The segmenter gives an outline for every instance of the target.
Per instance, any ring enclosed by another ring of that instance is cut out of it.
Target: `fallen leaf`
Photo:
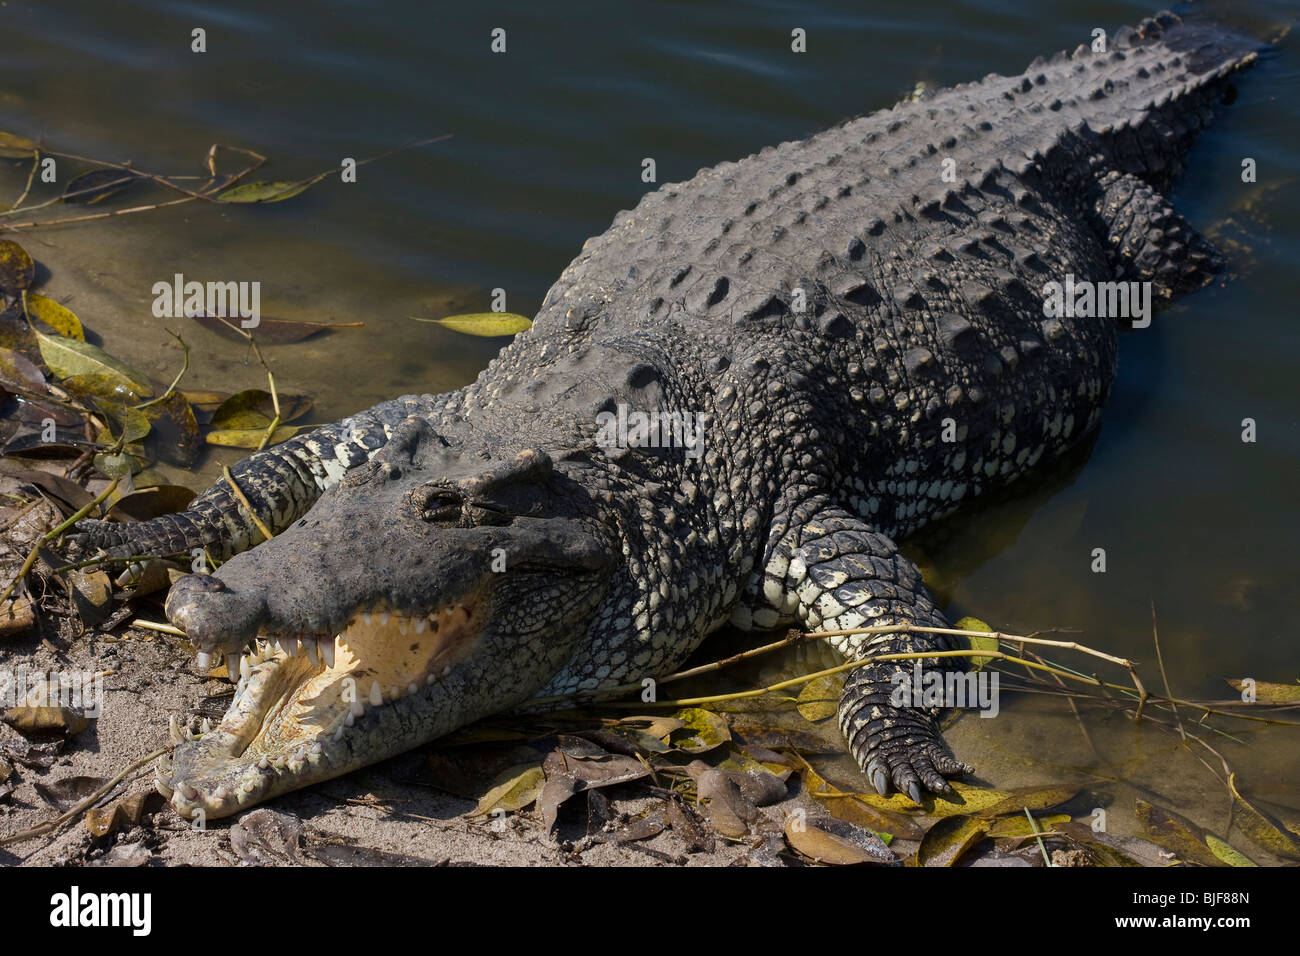
[[[78,340],[35,330],[42,358],[46,365],[60,378],[90,374],[94,374],[123,379],[122,386],[144,397],[153,396],[153,390],[146,377],[94,345]]]
[[[90,722],[88,718],[65,707],[22,705],[11,708],[4,713],[3,720],[20,733],[25,735],[56,732],[74,736],[86,728]]]
[[[723,836],[739,839],[747,837],[751,824],[757,819],[757,811],[753,803],[746,798],[738,784],[725,772],[710,768],[699,775],[697,783],[698,798],[714,830]]]
[[[978,816],[954,815],[939,820],[927,831],[917,851],[917,865],[929,867],[951,867],[963,854],[987,835],[991,822],[988,818]]]
[[[1135,816],[1152,841],[1173,852],[1182,860],[1209,866],[1218,865],[1219,859],[1208,845],[1207,834],[1202,828],[1174,812],[1138,798],[1135,804]]]
[[[145,521],[162,515],[183,512],[196,495],[192,489],[178,485],[161,485],[137,490],[117,499],[108,510],[107,518],[126,518],[136,521]]]
[[[35,265],[30,256],[22,246],[10,239],[0,239],[0,292],[11,297],[17,297],[32,284],[35,276]]]
[[[986,835],[990,838],[1018,838],[1035,836],[1071,820],[1070,814],[1058,814],[1035,817],[1036,830],[1022,814],[1002,817],[991,821]]]
[[[45,377],[36,365],[22,353],[12,349],[0,348],[0,385],[8,385],[21,389],[27,389],[40,393],[45,392]]]
[[[519,765],[503,771],[498,780],[480,800],[469,816],[479,816],[491,814],[499,811],[516,812],[534,803],[539,795],[545,782],[545,775],[541,762],[528,765]]]
[[[961,618],[954,626],[955,630],[980,631],[992,634],[995,630],[982,620],[971,616]],[[997,637],[968,637],[972,650],[996,651],[1000,649]],[[989,663],[992,658],[982,657],[969,658],[972,668],[977,671]]]
[[[533,321],[524,316],[507,313],[490,312],[458,315],[435,319],[411,316],[416,321],[438,324],[459,333],[483,337],[497,337],[512,336],[531,327]]]
[[[186,397],[180,393],[174,392],[162,400],[142,409],[152,426],[148,447],[156,452],[162,460],[188,469],[194,464],[203,448],[204,444],[195,412]]]
[[[33,158],[33,154],[39,149],[38,144],[30,139],[0,130],[0,158],[13,159],[20,159]]]
[[[77,315],[59,303],[44,296],[30,292],[25,298],[28,316],[39,320],[62,336],[81,341],[85,340],[84,330]]]
[[[33,609],[30,598],[20,595],[6,601],[0,605],[0,638],[10,638],[22,635],[34,625],[35,621]]]
[[[232,429],[211,431],[204,437],[208,444],[252,450],[258,449],[267,431],[266,427],[254,429]],[[297,426],[283,425],[276,429],[267,443],[267,448],[290,439],[301,429]]]
[[[1227,843],[1212,834],[1206,834],[1206,842],[1213,855],[1216,859],[1234,867],[1255,867],[1258,865]]]
[[[300,820],[288,814],[263,807],[242,815],[229,830],[231,847],[242,862],[253,865],[297,865],[301,863],[300,847],[302,842],[303,828]]]
[[[211,427],[218,430],[265,429],[272,423],[275,412],[274,402],[270,393],[260,389],[247,389],[227,398],[212,414]],[[294,394],[280,394],[279,398],[282,423],[288,423],[300,417],[312,408],[313,400],[306,396]]]
[[[154,792],[148,790],[125,796],[106,807],[94,808],[88,811],[85,819],[86,827],[93,837],[98,838],[132,827],[139,823],[142,817],[146,803]]]
[[[60,386],[77,397],[84,399],[100,399],[121,404],[135,404],[146,398],[131,381],[118,374],[88,373],[69,376],[60,380]]]
[[[682,727],[669,733],[669,744],[675,748],[690,753],[702,753],[728,742],[731,738],[726,719],[719,715],[699,708],[683,708],[672,715],[682,722]]]
[[[815,817],[791,814],[787,817],[784,829],[786,840],[792,848],[808,859],[831,865],[851,865],[871,863],[898,863],[898,858],[875,832],[848,822],[831,817]]]
[[[39,796],[50,806],[63,811],[70,809],[84,800],[102,787],[107,779],[93,776],[70,776],[47,783],[35,783],[34,788]]]
[[[73,204],[95,204],[142,181],[146,178],[130,170],[116,169],[96,169],[77,176],[68,183],[61,198],[64,203]]]
[[[807,683],[799,693],[796,706],[799,713],[804,719],[814,723],[836,716],[839,701],[844,685],[843,675],[825,675]]]
[[[1022,788],[1009,791],[1003,799],[980,810],[980,816],[994,817],[1006,814],[1023,814],[1025,810],[1033,812],[1057,806],[1071,800],[1078,795],[1080,788],[1076,786],[1051,786],[1040,788]]]
[[[300,194],[311,186],[325,178],[326,172],[300,181],[267,181],[248,183],[231,187],[217,194],[214,198],[216,202],[235,203],[267,203],[283,201]]]
[[[867,827],[874,831],[889,833],[900,838],[918,841],[924,837],[925,830],[905,815],[874,807],[854,795],[846,794],[826,782],[811,766],[805,765],[802,771],[805,786],[810,796],[836,818]]]
[[[1229,774],[1229,786],[1233,799],[1235,825],[1258,846],[1277,856],[1287,859],[1300,860],[1300,838],[1286,829],[1284,825],[1248,801],[1240,794],[1235,785],[1235,774]]]
[[[1300,703],[1300,684],[1288,684],[1260,681],[1253,681],[1253,691],[1256,702],[1268,704],[1291,704]],[[1241,693],[1248,686],[1245,681],[1240,679],[1227,679],[1228,683]]]
[[[260,317],[257,325],[243,330],[255,337],[258,342],[265,344],[293,344],[320,333],[338,329],[364,327],[364,322],[325,323],[308,321]],[[201,325],[224,338],[235,341],[246,341],[245,337],[229,323],[237,323],[239,328],[243,329],[242,321],[231,318],[224,319],[206,314],[190,316]]]

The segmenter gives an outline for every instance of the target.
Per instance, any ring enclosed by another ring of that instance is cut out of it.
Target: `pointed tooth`
[[[417,616],[414,621],[414,629],[416,634],[422,634],[428,627],[428,620],[423,616]]]
[[[380,615],[380,626],[387,626],[391,617],[390,612],[386,611],[382,611]]]
[[[378,707],[383,704],[382,692],[377,681],[373,681],[369,691],[369,699],[372,706]]]
[[[335,667],[335,642],[334,637],[320,640],[318,647],[322,660],[326,667],[331,668]]]
[[[364,715],[365,711],[364,706],[359,700],[353,700],[350,705],[350,715],[355,718],[359,718]]]
[[[241,680],[247,680],[251,672],[252,664],[247,656],[241,656],[239,662],[239,674]]]
[[[469,612],[462,606],[458,604],[451,614],[451,619],[455,626],[462,627],[469,622]]]
[[[284,635],[277,638],[277,644],[280,650],[288,656],[293,658],[298,652],[298,642],[295,637]]]
[[[416,683],[412,683],[408,686],[407,693],[409,695],[414,695],[418,692],[419,688]]]
[[[407,635],[410,627],[410,623],[409,619],[403,616],[399,616],[397,620],[397,626],[399,633],[404,636]]]
[[[258,769],[263,770],[267,770],[270,766],[270,762],[268,758],[264,755],[260,759],[257,764]]]
[[[394,701],[400,700],[403,695],[401,689],[396,686],[391,687],[391,700]]]
[[[430,686],[434,684],[438,679],[436,675],[432,673],[427,675],[426,681],[426,685]]]
[[[319,659],[317,653],[317,641],[311,637],[303,637],[302,642],[303,652],[310,662],[315,666],[319,665]]]
[[[181,729],[178,719],[175,714],[169,715],[168,725],[169,737],[173,744],[178,744],[184,741],[184,735]]]
[[[225,664],[229,679],[233,682],[237,681],[240,673],[240,664],[239,666],[240,655],[233,653],[225,654]]]
[[[362,620],[366,626],[370,626],[372,622],[372,615],[369,611],[361,613]]]
[[[163,795],[165,799],[169,800],[173,797],[174,789],[167,781],[163,780],[160,773],[155,773],[155,786],[159,793]]]
[[[198,792],[194,787],[183,781],[178,781],[176,785],[175,789],[180,792],[185,799],[190,800],[195,800],[198,796]]]
[[[197,655],[196,666],[200,671],[207,671],[211,669],[211,661],[212,655],[203,651],[199,651]]]
[[[441,677],[443,678],[447,677],[450,673],[452,669],[451,665],[447,665],[442,672]]]
[[[343,724],[348,727],[353,727],[356,719],[355,711],[350,711],[344,716]]]
[[[200,732],[205,735],[211,733],[213,729],[213,726],[211,720],[207,718],[203,718],[200,725]]]
[[[340,723],[333,736],[333,740],[337,742],[341,740],[344,734],[347,723],[346,722]]]

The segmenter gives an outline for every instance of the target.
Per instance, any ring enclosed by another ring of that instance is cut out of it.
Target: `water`
[[[1030,6],[985,0],[957,4],[873,3],[869,15],[823,3],[534,4],[315,3],[10,3],[0,8],[0,126],[72,153],[125,160],[162,174],[196,173],[211,142],[249,147],[272,158],[254,178],[293,179],[421,137],[451,132],[455,138],[362,167],[357,184],[326,182],[290,203],[249,209],[195,205],[25,235],[23,242],[52,272],[46,292],[70,304],[110,350],[166,382],[179,364],[179,350],[150,312],[152,283],[172,277],[261,281],[266,316],[366,323],[364,328],[266,350],[282,387],[315,396],[314,421],[326,421],[406,391],[442,391],[469,382],[502,343],[463,337],[407,318],[487,309],[493,288],[506,290],[508,309],[529,315],[581,244],[642,195],[641,159],[654,157],[661,183],[890,104],[922,82],[934,87],[1020,69],[1033,57],[1086,41],[1094,27],[1134,23],[1153,9],[1142,3],[1058,3],[1046,17]],[[1294,262],[1300,259],[1300,65],[1292,44],[1248,73],[1194,152],[1173,201],[1196,226],[1222,235],[1236,275],[1161,312],[1150,329],[1124,337],[1118,383],[1097,441],[1056,474],[910,543],[955,617],[971,613],[1011,631],[1074,627],[1078,640],[1151,665],[1153,605],[1170,682],[1181,697],[1227,697],[1226,677],[1297,680],[1296,476],[1300,471]],[[1002,720],[963,720],[951,734],[960,751],[998,785],[1043,781],[1087,767],[1104,776],[1123,776],[1216,829],[1226,818],[1222,788],[1169,738],[1115,718],[1091,724],[1103,760],[1091,756],[1065,706],[1036,698],[1008,703]],[[1300,736],[1282,727],[1217,741],[1253,794],[1300,809]],[[193,327],[182,329],[195,352],[190,385],[231,390],[263,382],[241,347]],[[1232,12],[1255,23],[1285,23],[1287,4],[1258,2]],[[16,196],[24,172],[5,163],[0,188]],[[808,30],[808,54],[789,53],[790,29]],[[1240,183],[1240,160],[1257,159],[1259,183]],[[507,29],[507,54],[489,53],[490,30]],[[205,27],[208,53],[190,53],[190,30]],[[1108,572],[1090,572],[1093,548],[1106,549]],[[1257,421],[1258,442],[1239,440],[1245,417]],[[230,452],[206,461],[199,484]]]

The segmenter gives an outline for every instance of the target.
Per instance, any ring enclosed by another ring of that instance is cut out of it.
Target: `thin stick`
[[[173,332],[169,329],[164,329],[179,342],[183,350],[183,364],[181,369],[163,394],[155,398],[135,406],[138,411],[166,400],[174,391],[188,370],[190,363],[190,349],[179,334]]]
[[[266,540],[270,540],[273,536],[270,530],[257,515],[250,502],[236,482],[228,466],[222,465],[223,475],[235,495],[245,508],[256,526],[263,534]]]
[[[1166,693],[1166,697],[1169,701],[1180,737],[1185,741],[1187,736],[1175,702],[1174,703],[1169,682],[1165,668],[1159,642],[1154,602],[1152,599],[1151,606],[1153,639],[1158,665]]]
[[[97,496],[66,520],[41,537],[32,548],[20,570],[14,579],[0,596],[0,606],[9,599],[20,582],[24,579],[34,565],[43,546],[56,538],[87,515],[113,492],[121,479],[119,475]]]
[[[36,170],[40,163],[39,156],[39,150],[33,152],[32,161],[32,165],[28,175],[24,189],[18,198],[4,214],[8,214],[17,211],[30,192]]]
[[[115,787],[131,773],[148,763],[170,752],[174,748],[170,745],[139,759],[127,767],[98,790],[70,810],[55,819],[18,833],[0,839],[0,846],[22,842],[44,834],[79,816]]]

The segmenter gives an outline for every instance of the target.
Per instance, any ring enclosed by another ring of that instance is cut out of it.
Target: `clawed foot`
[[[868,735],[868,741],[876,744],[858,759],[871,784],[881,796],[888,796],[892,787],[905,794],[915,803],[921,803],[922,789],[941,794],[952,793],[952,788],[944,777],[973,773],[973,768],[955,758],[951,750],[935,729],[926,734],[914,724],[909,724],[903,734],[890,738],[888,728],[882,726],[881,733]]]

